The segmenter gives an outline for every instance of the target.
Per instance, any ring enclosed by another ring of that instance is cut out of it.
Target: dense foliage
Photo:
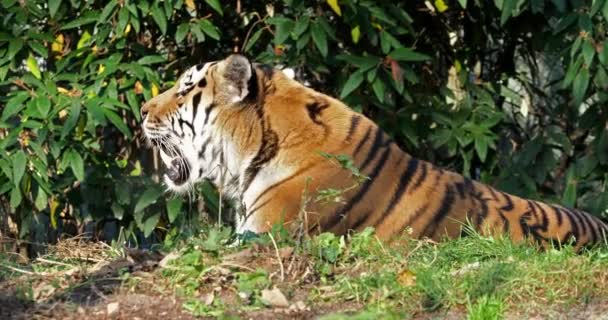
[[[607,106],[608,68],[608,1],[557,0],[425,1],[410,2],[351,0],[305,1],[195,1],[189,0],[33,1],[1,0],[0,5],[0,202],[3,234],[43,242],[60,232],[99,231],[121,227],[127,237],[145,238],[189,225],[199,208],[191,197],[184,201],[164,196],[157,177],[158,162],[145,147],[138,127],[140,103],[172,85],[178,75],[189,65],[224,57],[229,52],[240,51],[261,62],[295,67],[298,77],[316,89],[338,97],[377,121],[410,153],[516,194],[581,207],[601,216],[607,210],[608,152]],[[207,207],[213,212],[218,206],[214,194],[204,185]]]

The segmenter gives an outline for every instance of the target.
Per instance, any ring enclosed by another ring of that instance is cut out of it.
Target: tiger
[[[542,245],[573,244],[577,249],[606,242],[608,226],[598,217],[582,211],[514,196],[414,157],[404,151],[373,121],[336,99],[303,85],[281,70],[268,65],[252,62],[242,54],[232,54],[221,60],[198,64],[187,69],[171,88],[145,102],[141,107],[142,129],[144,135],[158,151],[166,169],[163,179],[169,190],[180,193],[190,190],[205,179],[221,190],[224,198],[233,201],[238,211],[234,227],[237,234],[248,232],[265,233],[278,224],[293,232],[300,230],[307,234],[330,232],[339,235],[348,235],[372,226],[378,238],[388,241],[407,231],[412,238],[428,238],[436,241],[461,236],[467,227],[487,236],[504,235],[516,242],[528,241]],[[349,159],[363,178],[353,184],[353,170],[340,165],[326,155],[341,155]],[[332,201],[320,201],[322,190],[341,190]]]

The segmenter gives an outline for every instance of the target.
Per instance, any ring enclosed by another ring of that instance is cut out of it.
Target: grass
[[[180,301],[182,311],[196,316],[273,318],[278,315],[323,315],[322,319],[442,318],[450,314],[469,319],[501,319],[505,317],[527,318],[536,315],[552,317],[585,310],[585,306],[605,303],[608,296],[608,248],[602,248],[576,253],[569,249],[540,251],[527,245],[517,245],[506,239],[485,238],[477,234],[440,243],[408,239],[406,235],[390,244],[379,242],[370,229],[347,239],[329,234],[323,234],[297,243],[277,230],[273,236],[249,236],[237,246],[230,246],[230,233],[225,229],[213,228],[185,240],[173,240],[172,245],[162,249],[172,252],[172,260],[144,276],[122,271],[119,291],[176,297]],[[28,283],[22,281],[16,290],[24,299],[35,300],[35,279]],[[290,308],[278,309],[268,296],[275,287],[289,303]],[[63,269],[43,270],[38,262],[28,266],[19,266],[36,274],[58,272]],[[62,287],[68,291],[73,285],[65,285],[65,277],[58,279],[47,279],[48,283],[54,283],[57,291]],[[0,275],[8,281],[20,273],[1,267]],[[9,265],[9,259],[2,257],[1,265]]]

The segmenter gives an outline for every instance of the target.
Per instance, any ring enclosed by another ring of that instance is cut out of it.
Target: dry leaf
[[[398,282],[403,286],[409,287],[410,286],[414,286],[416,282],[416,277],[414,273],[410,270],[408,269],[403,269],[398,276]]]
[[[222,260],[223,263],[229,263],[234,264],[245,265],[252,261],[254,257],[251,249],[249,248],[243,250],[223,257]]]

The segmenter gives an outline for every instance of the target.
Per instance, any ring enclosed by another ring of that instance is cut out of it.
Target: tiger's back
[[[188,171],[187,180],[193,183],[203,178],[211,179],[220,188],[230,190],[229,195],[240,205],[243,212],[237,223],[237,231],[265,232],[275,223],[283,223],[293,230],[303,228],[309,232],[329,231],[340,234],[361,230],[369,226],[374,227],[379,238],[389,239],[408,228],[414,237],[428,237],[438,240],[444,236],[455,237],[460,235],[466,223],[485,234],[508,234],[515,242],[530,238],[542,244],[574,242],[577,248],[605,240],[608,227],[596,217],[581,211],[524,199],[501,192],[490,187],[412,157],[399,148],[375,123],[333,98],[305,87],[277,70],[253,64],[241,56],[231,56],[223,61],[197,68],[200,74],[188,82],[206,84],[198,89],[175,87],[146,104],[147,111],[160,110],[155,116],[166,125],[180,123],[192,113],[191,140],[174,125],[169,131],[177,135],[175,146],[184,150],[181,157]],[[347,156],[366,179],[356,180],[352,171],[335,163],[321,153]],[[159,101],[170,101],[173,94],[186,91],[184,100],[169,107]],[[228,176],[220,179],[212,173],[216,166],[224,166]],[[333,200],[323,196],[328,189],[336,192]]]

